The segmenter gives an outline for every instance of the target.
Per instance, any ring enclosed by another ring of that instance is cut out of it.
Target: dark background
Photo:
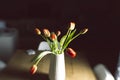
[[[49,28],[53,30],[59,29],[63,31],[65,30],[65,26],[67,26],[70,21],[72,21],[76,22],[77,31],[85,27],[89,27],[89,32],[86,34],[74,40],[70,45],[70,46],[75,48],[77,50],[83,50],[89,61],[92,67],[99,63],[102,63],[106,65],[113,74],[115,73],[118,57],[119,50],[120,44],[120,36],[119,38],[120,30],[120,21],[119,23],[120,15],[120,1],[118,0],[0,0],[0,19],[8,21],[8,23],[12,25],[9,21],[16,21],[23,20],[23,22],[26,20],[46,20],[42,22]],[[32,44],[32,48],[36,48],[36,47],[39,42],[38,43],[38,38],[33,35],[29,34],[26,33],[32,31],[28,31],[34,28],[33,26],[25,27],[28,24],[21,26],[23,25],[17,24],[20,26],[14,26],[15,28],[20,29],[20,42],[18,48],[29,49]],[[31,40],[31,45],[27,46],[25,46],[26,43],[27,45],[29,40]],[[55,26],[53,27],[50,26]]]

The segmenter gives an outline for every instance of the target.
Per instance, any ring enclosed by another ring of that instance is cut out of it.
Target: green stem
[[[78,37],[80,34],[81,36],[81,32],[78,33],[78,34],[71,39],[71,41]]]
[[[39,54],[41,55],[37,55],[39,56],[35,59],[37,59],[35,63],[35,65],[39,65],[38,64],[43,57],[49,54],[53,54],[52,53],[51,51],[45,51],[43,52]]]
[[[64,46],[66,46],[67,41],[68,43],[68,38],[71,32],[71,31],[72,30],[68,29],[65,40],[62,47],[62,51],[64,51]]]
[[[45,41],[46,39],[42,34],[41,36]]]
[[[68,41],[67,42],[65,46],[64,45],[63,50],[65,50],[65,49],[69,44],[69,43],[79,36],[80,35],[82,34],[80,33],[78,33],[78,34]]]
[[[68,31],[67,31],[65,39],[62,46],[64,46],[65,43],[67,38],[70,31],[68,28]]]

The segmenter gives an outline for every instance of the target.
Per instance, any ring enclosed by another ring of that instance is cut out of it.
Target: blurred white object
[[[26,50],[27,54],[30,55],[34,55],[35,53],[36,52],[32,49],[30,49]]]
[[[116,80],[120,80],[120,66],[119,68],[118,66],[117,71],[115,75]]]
[[[117,69],[115,73],[115,78],[116,80],[120,80],[120,52],[119,52],[117,65]]]
[[[99,80],[115,80],[113,76],[107,68],[102,64],[99,64],[94,67],[94,71],[98,79]]]
[[[38,49],[39,50],[50,50],[50,48],[47,42],[45,41],[43,41],[39,44]]]
[[[13,28],[8,28],[4,29],[0,29],[0,59],[6,62],[9,60],[16,48],[16,46],[18,34],[17,30]]]
[[[5,67],[6,69],[6,63],[4,63],[4,62],[0,60],[0,71],[2,71]]]
[[[6,22],[2,20],[0,20],[0,29],[5,29],[6,27]]]

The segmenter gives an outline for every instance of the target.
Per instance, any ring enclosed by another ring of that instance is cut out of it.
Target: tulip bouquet
[[[35,28],[35,33],[36,31],[37,35],[40,35],[48,44],[51,50],[49,51],[47,50],[46,52],[46,50],[41,52],[40,54],[34,57],[32,61],[34,62],[33,66],[31,67],[30,71],[33,75],[36,71],[37,70],[37,66],[40,61],[45,55],[50,54],[58,55],[64,53],[64,52],[71,56],[73,59],[76,55],[76,53],[72,48],[68,48],[69,43],[79,36],[86,33],[88,30],[88,28],[82,29],[79,33],[75,35],[76,30],[75,28],[75,24],[76,23],[72,22],[71,21],[70,26],[67,31],[67,32],[64,36],[63,35],[59,41],[58,38],[59,37],[61,33],[62,32],[58,31],[55,33],[56,32],[51,32],[47,29],[43,29],[43,33],[42,34],[39,28]]]

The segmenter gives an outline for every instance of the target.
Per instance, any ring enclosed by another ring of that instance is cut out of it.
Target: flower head
[[[40,35],[41,33],[41,31],[37,28],[35,28],[35,30],[36,34]]]
[[[47,29],[43,29],[44,35],[46,37],[50,37],[50,31]]]
[[[76,52],[71,48],[67,48],[66,51],[67,54],[73,58],[76,56]]]
[[[73,30],[75,27],[75,23],[73,22],[70,23],[70,28],[68,29]]]
[[[36,73],[37,69],[37,65],[33,65],[30,70],[30,72],[32,75]]]
[[[88,28],[85,28],[79,32],[82,34],[85,34],[88,30]]]
[[[60,31],[57,31],[56,35],[58,36],[62,33]]]
[[[55,33],[53,31],[50,36],[51,40],[53,41],[57,39],[57,37]]]

